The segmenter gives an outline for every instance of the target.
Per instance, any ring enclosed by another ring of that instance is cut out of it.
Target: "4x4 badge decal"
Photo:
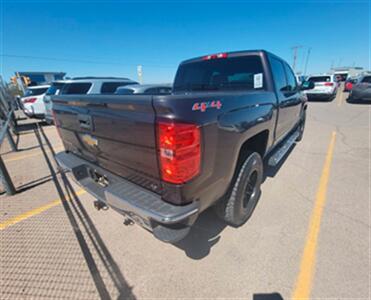
[[[217,101],[201,102],[197,102],[193,104],[192,109],[194,111],[198,111],[205,112],[207,109],[212,108],[221,109],[222,105],[222,102],[219,100],[215,100]]]

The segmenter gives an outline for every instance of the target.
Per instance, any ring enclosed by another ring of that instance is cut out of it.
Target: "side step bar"
[[[278,146],[278,148],[271,156],[268,161],[268,165],[273,167],[277,165],[285,155],[290,149],[295,142],[299,135],[299,130],[296,130],[295,132],[291,134],[291,136],[286,139],[282,144]]]

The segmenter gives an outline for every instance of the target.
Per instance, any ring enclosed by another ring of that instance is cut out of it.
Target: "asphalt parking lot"
[[[10,152],[6,145],[2,149],[3,158],[19,192],[14,196],[1,195],[0,233],[1,239],[0,252],[1,268],[0,299],[33,298],[115,299],[174,298],[221,298],[268,299],[310,298],[317,299],[370,299],[370,130],[371,104],[351,104],[346,102],[347,95],[339,90],[336,98],[331,102],[310,102],[304,140],[295,146],[282,165],[275,169],[268,169],[257,208],[248,223],[237,229],[226,226],[210,211],[205,212],[198,221],[187,238],[175,245],[162,243],[140,227],[123,225],[123,217],[112,210],[98,211],[93,207],[93,198],[58,171],[52,154],[63,149],[55,128],[34,123],[22,125],[18,153]]]

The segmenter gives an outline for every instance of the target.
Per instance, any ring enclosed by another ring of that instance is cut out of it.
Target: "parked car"
[[[364,74],[359,78],[355,84],[353,84],[349,97],[348,101],[352,102],[359,101],[371,101],[371,74]]]
[[[172,89],[172,85],[170,84],[148,84],[142,85],[136,84],[138,85],[129,85],[117,88],[115,94],[121,95],[142,94],[159,95],[163,95],[170,94]]]
[[[45,106],[43,100],[44,96],[50,85],[43,85],[41,86],[36,86],[28,87],[25,92],[24,97],[21,98],[21,103],[22,109],[27,116],[31,118],[33,118],[44,119],[45,115]]]
[[[302,84],[305,80],[306,82],[306,76],[302,75],[295,75],[297,80],[298,84]]]
[[[109,206],[153,233],[159,239],[166,242],[175,242],[185,237],[201,212],[214,205],[219,216],[229,224],[241,227],[252,214],[260,196],[260,186],[263,180],[264,158],[270,166],[277,165],[295,142],[302,139],[305,125],[307,104],[305,95],[300,91],[314,87],[313,82],[306,82],[299,86],[290,65],[275,55],[265,51],[258,50],[214,54],[187,60],[181,63],[177,71],[171,95],[80,95],[77,102],[75,97],[61,95],[55,96],[53,109],[57,128],[66,150],[55,155],[59,165],[65,170],[85,189],[97,198],[95,204],[97,208]]]
[[[51,86],[48,89],[43,99],[45,107],[45,120],[48,124],[52,124],[53,122],[52,109],[52,103],[51,96],[56,95],[58,95],[63,87],[66,81],[54,81],[56,82],[52,82]]]
[[[306,91],[309,100],[316,99],[322,99],[329,100],[329,101],[336,97],[338,83],[335,77],[335,75],[327,74],[329,75],[324,74],[326,75],[312,75],[308,77],[308,81],[314,83],[314,88],[310,90]]]
[[[118,87],[127,85],[138,84],[138,83],[134,81],[127,78],[105,77],[77,77],[70,80],[66,81],[64,86],[60,93],[64,95],[71,94],[81,94],[79,95],[88,94],[114,94]]]
[[[358,77],[348,77],[345,82],[344,84],[344,88],[343,91],[346,92],[350,92],[352,89],[353,85],[357,83]]]

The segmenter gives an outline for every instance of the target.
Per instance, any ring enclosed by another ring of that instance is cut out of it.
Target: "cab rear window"
[[[264,81],[262,61],[260,56],[254,55],[248,55],[250,56],[231,57],[198,61],[182,64],[179,68],[175,79],[173,91],[175,92],[186,91],[202,91],[225,90],[237,89],[246,90],[264,89],[265,86]]]

